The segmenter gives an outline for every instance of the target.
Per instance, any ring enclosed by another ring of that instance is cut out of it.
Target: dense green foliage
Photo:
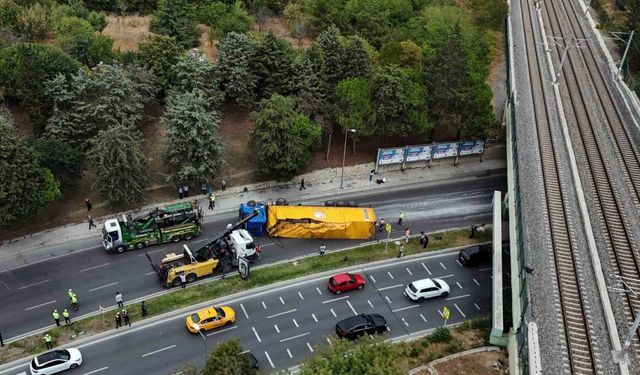
[[[217,1],[206,4],[202,4],[197,13],[197,18],[199,22],[210,26],[211,28],[209,36],[210,40],[218,39],[231,32],[241,33],[245,33],[249,31],[254,20],[245,8],[242,1],[237,1],[231,4],[225,4],[224,2]]]
[[[200,95],[204,98],[208,109],[213,110],[217,110],[224,99],[224,94],[220,88],[220,76],[218,73],[216,65],[205,60],[188,56],[182,56],[173,68],[173,73],[174,81],[172,86],[172,90],[180,92],[191,92],[198,91]]]
[[[147,42],[141,43],[139,47],[139,51],[136,55],[137,63],[147,69],[152,71],[157,77],[159,82],[163,87],[167,87],[172,82],[173,76],[173,67],[178,61],[181,51],[180,47],[176,41],[175,38],[163,35],[157,35]]]
[[[97,176],[92,188],[96,190],[113,205],[124,207],[139,203],[143,200],[147,183],[149,179],[148,164],[146,157],[141,150],[142,140],[141,135],[129,121],[108,127],[106,130],[101,130],[92,142],[92,147],[88,155],[88,160]]]
[[[56,199],[60,194],[59,184],[54,178],[51,171],[39,165],[37,152],[22,138],[3,115],[0,119],[0,178],[3,182],[0,186],[0,225],[10,224],[36,212],[38,208]]]
[[[259,169],[265,175],[283,181],[290,180],[303,167],[307,164],[310,154],[310,147],[320,134],[321,130],[319,126],[311,122],[308,117],[298,112],[292,99],[275,94],[268,99],[264,99],[260,102],[258,111],[253,113],[252,117],[255,123],[255,129],[252,135],[251,143],[257,151]]]
[[[193,13],[193,4],[187,0],[158,0],[158,5],[150,24],[150,30],[155,33],[167,35],[175,38],[182,47],[187,48],[195,45],[200,34],[195,26],[195,21]]]
[[[41,138],[31,140],[32,147],[38,154],[38,163],[42,166],[50,170],[55,178],[60,184],[61,191],[66,192],[70,191],[77,186],[84,173],[85,165],[85,161],[84,154],[64,141],[52,139]]]
[[[226,35],[220,42],[218,47],[219,51],[218,63],[221,80],[221,84],[227,98],[235,101],[240,105],[246,106],[252,104],[256,97],[256,88],[258,77],[252,69],[252,64],[257,50],[255,42],[245,35],[233,32]]]
[[[258,373],[255,369],[251,368],[248,360],[244,355],[239,355],[243,350],[238,340],[233,337],[232,339],[219,342],[210,353],[205,368],[201,373],[203,375],[249,375]]]
[[[352,78],[341,81],[337,88],[337,123],[344,129],[356,129],[356,136],[369,136],[374,134],[375,130],[376,114],[373,107],[372,94],[372,86],[370,80],[363,78]]]
[[[285,96],[293,93],[295,89],[294,84],[295,75],[294,68],[294,62],[295,54],[290,44],[285,40],[274,35],[269,31],[258,44],[255,55],[251,62],[253,71],[257,77],[256,86],[258,90],[258,98],[268,98],[273,94],[279,94]]]

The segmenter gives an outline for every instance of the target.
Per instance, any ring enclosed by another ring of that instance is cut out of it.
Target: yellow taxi
[[[191,315],[186,318],[186,328],[192,333],[198,333],[198,328],[202,331],[206,331],[235,323],[236,319],[235,311],[230,306],[222,306],[220,307],[209,307],[201,310]]]

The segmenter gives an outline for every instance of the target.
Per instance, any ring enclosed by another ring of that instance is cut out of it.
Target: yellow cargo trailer
[[[374,237],[376,220],[373,208],[351,207],[298,206],[282,206],[274,205],[267,208],[267,231],[269,236],[273,237],[296,238],[352,239],[369,239]]]

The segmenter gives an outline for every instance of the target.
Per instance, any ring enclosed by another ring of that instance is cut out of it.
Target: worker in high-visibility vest
[[[215,201],[216,197],[214,193],[212,191],[209,195],[209,207],[208,205],[209,210],[213,210],[215,207]]]
[[[71,288],[68,290],[68,295],[71,300],[73,298],[71,297],[75,294],[74,293]]]
[[[71,298],[71,299],[72,307],[73,305],[75,311],[78,311],[78,302],[77,295],[74,293]]]
[[[65,324],[71,324],[70,315],[67,309],[64,309],[63,313],[62,314],[64,318],[65,322]]]
[[[52,313],[54,319],[57,326],[61,326],[60,325],[59,317],[60,317],[58,312],[57,309],[54,309],[53,315]]]
[[[44,342],[45,341],[47,349],[51,349],[53,348],[52,343],[52,337],[51,337],[48,332],[43,338]]]

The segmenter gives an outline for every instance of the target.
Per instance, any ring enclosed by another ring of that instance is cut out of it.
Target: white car
[[[80,350],[73,348],[68,349],[54,350],[35,357],[30,364],[30,371],[32,375],[43,375],[55,374],[70,369],[78,368],[82,363],[82,356]]]
[[[425,279],[417,280],[407,285],[404,293],[410,300],[419,302],[428,299],[442,296],[447,297],[450,292],[450,288],[446,282],[441,279],[435,278],[433,279],[427,278]]]

